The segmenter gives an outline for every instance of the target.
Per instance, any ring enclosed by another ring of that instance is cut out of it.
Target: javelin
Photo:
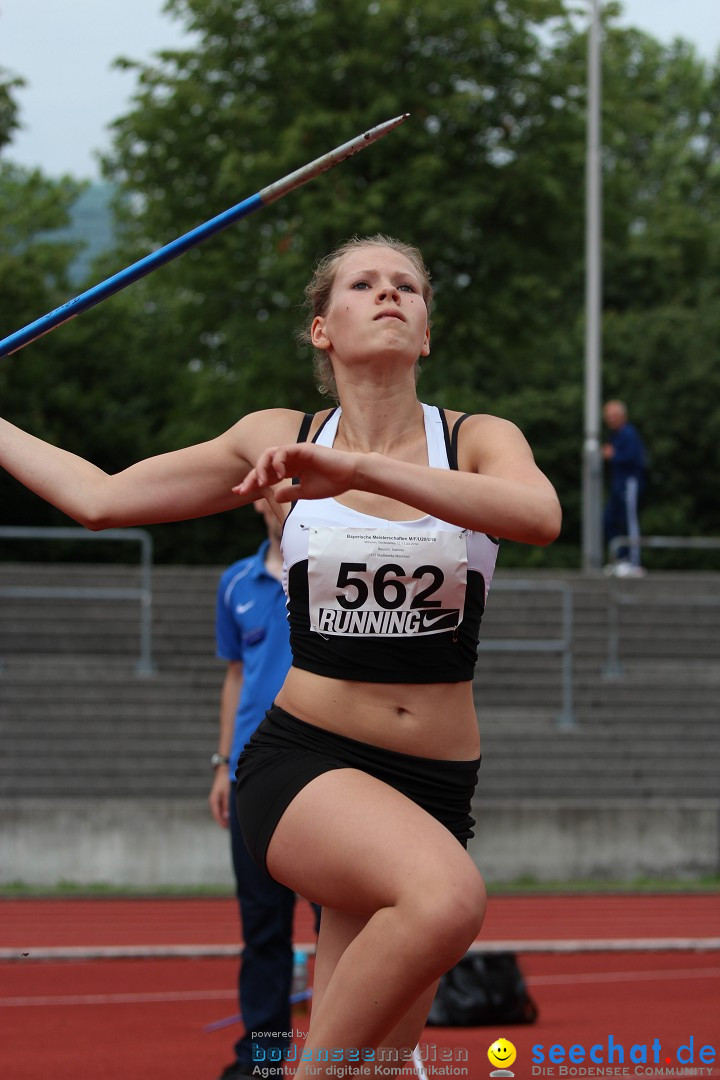
[[[11,354],[161,266],[212,235],[252,212],[275,201],[368,146],[388,133],[408,118],[407,113],[378,125],[271,184],[257,193],[120,271],[0,341],[0,358]]]

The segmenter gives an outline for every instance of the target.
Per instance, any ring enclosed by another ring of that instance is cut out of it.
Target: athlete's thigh
[[[279,821],[268,848],[267,865],[271,875],[305,897],[339,911],[368,916],[381,907],[395,904],[410,891],[462,890],[470,880],[480,879],[476,868],[458,840],[432,816],[390,786],[356,769],[335,769],[313,779],[293,800]]]

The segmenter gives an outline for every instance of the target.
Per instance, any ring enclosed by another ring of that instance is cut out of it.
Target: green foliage
[[[19,126],[18,108],[13,91],[23,86],[23,80],[19,78],[10,76],[0,67],[0,152],[10,142],[13,134]]]

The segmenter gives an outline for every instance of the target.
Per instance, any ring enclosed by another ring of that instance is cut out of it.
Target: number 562
[[[414,595],[409,605],[411,609],[434,607],[441,607],[441,601],[428,599],[440,589],[444,581],[444,575],[440,568],[430,565],[420,566],[408,575],[402,566],[390,563],[379,567],[372,576],[372,591],[375,602],[381,607],[387,609],[399,608],[405,604],[407,597],[407,588],[403,580],[409,577],[414,579],[431,578],[430,584]],[[370,586],[367,580],[367,565],[363,563],[342,562],[340,567],[336,585],[341,591],[350,588],[355,590],[355,596],[338,595],[337,602],[342,607],[350,610],[363,607],[369,598]],[[363,573],[366,577],[352,576]]]

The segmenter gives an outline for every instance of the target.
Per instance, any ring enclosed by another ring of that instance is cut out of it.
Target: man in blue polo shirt
[[[238,756],[271,705],[284,680],[291,663],[285,596],[281,585],[282,559],[280,548],[281,526],[264,499],[253,504],[264,517],[268,536],[255,554],[231,565],[221,576],[217,594],[216,617],[217,656],[228,663],[221,695],[218,751],[211,757],[214,779],[209,798],[211,811],[218,824],[230,830],[233,867],[242,923],[244,944],[238,982],[240,1006],[245,1032],[235,1045],[236,1060],[222,1071],[221,1080],[253,1075],[252,1043],[267,1051],[287,1048],[291,1026],[290,996],[293,965],[292,934],[295,894],[263,873],[250,858],[241,835],[236,814],[234,778]]]

